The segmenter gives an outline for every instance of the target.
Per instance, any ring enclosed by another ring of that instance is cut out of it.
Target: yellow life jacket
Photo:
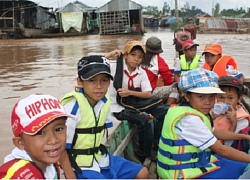
[[[67,150],[69,157],[73,157],[78,167],[92,167],[94,159],[99,163],[101,156],[101,151],[104,145],[101,145],[101,141],[104,134],[106,120],[109,110],[110,106],[110,102],[109,98],[106,93],[105,99],[107,100],[103,106],[100,112],[98,117],[96,117],[94,110],[90,105],[87,99],[82,92],[74,91],[64,96],[61,102],[63,105],[75,98],[79,106],[80,113],[81,117],[81,121],[77,125],[75,131],[75,136],[74,136],[71,149]],[[74,166],[76,165],[72,164],[73,168]]]
[[[200,57],[201,56],[197,55],[193,58],[192,62],[190,62],[190,63],[186,61],[186,57],[184,53],[183,55],[180,56],[180,60],[181,72],[182,72],[194,69],[199,68],[199,63]]]
[[[203,151],[202,151],[188,142],[184,139],[180,139],[177,134],[175,128],[176,125],[183,116],[188,115],[194,115],[200,117],[208,128],[212,131],[211,124],[209,120],[205,115],[198,111],[190,107],[180,106],[170,107],[166,116],[165,117],[164,124],[162,129],[162,133],[159,144],[158,157],[157,168],[157,172],[160,178],[167,179],[175,179],[179,178],[181,172],[181,174],[184,179],[197,178],[205,174],[216,170],[219,168],[214,163],[218,159],[212,155],[209,148]]]

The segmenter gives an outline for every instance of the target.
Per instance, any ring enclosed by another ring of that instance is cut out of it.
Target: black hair
[[[150,67],[150,63],[152,58],[155,54],[156,53],[152,53],[146,52],[146,53],[141,63],[142,67],[146,68]]]
[[[233,89],[235,89],[237,93],[239,99],[242,95],[244,93],[238,89],[238,88],[230,86],[224,85],[220,85],[219,87],[222,91],[226,91],[224,90],[227,89],[230,91]]]
[[[131,49],[130,53],[137,50],[141,50],[143,53],[144,55],[144,52],[141,46],[137,45],[139,46],[135,46]]]

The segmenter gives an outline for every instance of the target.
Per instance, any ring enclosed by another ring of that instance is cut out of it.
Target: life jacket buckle
[[[191,168],[196,168],[196,167],[195,163],[191,163]]]
[[[170,140],[169,145],[171,146],[175,146],[175,142],[172,140]]]
[[[192,153],[192,154],[191,158],[194,159],[198,157],[198,153]]]

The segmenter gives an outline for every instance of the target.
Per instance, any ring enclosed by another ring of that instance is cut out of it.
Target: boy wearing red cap
[[[66,144],[66,120],[69,116],[65,111],[59,100],[49,95],[30,95],[16,103],[12,111],[11,120],[11,124],[14,136],[13,138],[13,142],[16,147],[13,149],[12,153],[5,157],[4,163],[0,168],[0,179],[59,179],[60,172],[57,163]]]
[[[208,70],[214,71],[219,77],[224,76],[233,76],[239,78],[242,83],[243,83],[244,79],[244,77],[242,73],[238,71],[238,69],[237,64],[235,60],[232,56],[224,55],[222,53],[222,46],[219,44],[215,43],[211,43],[206,45],[202,54],[203,55],[205,55],[205,62],[203,68],[204,68]]]
[[[200,68],[203,66],[203,62],[200,60],[200,56],[196,54],[197,52],[197,46],[199,46],[199,44],[194,43],[194,41],[190,39],[185,41],[184,41],[182,45],[183,53],[185,53],[180,56],[180,60],[177,60],[174,71],[174,80],[177,82],[179,82],[179,78],[181,73],[186,71],[198,68]]]

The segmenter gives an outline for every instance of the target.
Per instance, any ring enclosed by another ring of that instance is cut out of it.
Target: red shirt
[[[158,79],[160,74],[163,81],[164,85],[171,85],[173,82],[173,75],[168,65],[165,61],[160,55],[153,56],[150,63],[150,67],[146,68],[143,68],[146,72],[150,81],[151,86],[153,90],[156,88]]]

